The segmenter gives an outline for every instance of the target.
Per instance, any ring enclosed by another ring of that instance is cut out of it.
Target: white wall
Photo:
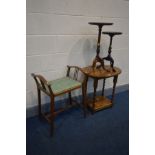
[[[35,83],[30,75],[31,72],[43,74],[48,80],[54,79],[65,75],[66,65],[77,65],[83,67],[87,65],[90,65],[95,55],[96,44],[97,34],[97,28],[88,24],[88,22],[98,21],[101,22],[112,22],[115,24],[112,26],[107,26],[103,27],[103,30],[119,31],[123,32],[123,35],[115,37],[113,43],[113,51],[112,55],[115,60],[115,66],[122,68],[122,73],[119,77],[117,85],[123,85],[129,83],[129,73],[128,64],[129,44],[128,46],[129,30],[128,28],[129,24],[129,16],[128,12],[129,2],[124,0],[27,0],[27,57],[27,91],[26,89],[27,97],[27,107],[31,107],[37,104],[37,96],[36,87]],[[108,36],[102,36],[102,47],[101,56],[106,55],[109,43],[109,39]],[[112,81],[108,80],[106,84],[106,88],[112,87]],[[46,97],[42,100],[48,100]],[[99,90],[101,87],[99,85]]]

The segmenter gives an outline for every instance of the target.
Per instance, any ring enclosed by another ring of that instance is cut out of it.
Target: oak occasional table
[[[101,67],[102,68],[95,69],[91,66],[86,67],[82,68],[82,72],[83,72],[85,76],[84,85],[83,84],[84,90],[83,94],[84,98],[84,104],[87,105],[88,109],[89,107],[93,113],[102,109],[110,107],[113,105],[114,98],[116,85],[118,77],[118,76],[121,72],[121,69],[114,67],[115,71],[109,66],[105,66],[106,71]],[[108,78],[113,78],[113,87],[111,100],[106,97],[104,96],[105,80]],[[94,90],[93,97],[92,99],[88,98],[87,97],[87,86],[88,78],[93,78],[94,82]],[[98,85],[98,80],[100,80],[103,79],[103,83],[102,94],[101,96],[97,96],[96,94],[96,90]]]

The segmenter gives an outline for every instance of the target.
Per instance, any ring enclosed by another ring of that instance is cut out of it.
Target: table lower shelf
[[[112,106],[112,104],[111,100],[103,96],[97,96],[94,104],[94,108],[93,105],[93,99],[87,99],[87,104],[90,109],[94,111],[98,111]]]

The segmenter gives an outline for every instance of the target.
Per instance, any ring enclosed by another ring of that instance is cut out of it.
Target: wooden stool
[[[38,109],[39,117],[43,116],[50,124],[51,126],[50,132],[52,136],[53,135],[54,127],[54,120],[55,116],[67,109],[73,106],[72,102],[71,91],[81,88],[83,88],[83,83],[77,80],[78,78],[78,74],[81,69],[79,67],[75,66],[67,66],[68,68],[66,77],[65,77],[51,81],[47,81],[42,75],[36,75],[33,73],[31,74],[36,82],[38,95]],[[68,107],[66,108],[60,108],[59,110],[55,110],[54,101],[55,97],[66,93],[70,94],[69,95],[69,101],[70,103]],[[41,106],[41,91],[43,92],[50,97],[50,112],[48,113],[42,113]],[[83,104],[82,104],[84,112],[84,118],[86,115],[86,106]],[[70,70],[73,69],[74,69],[74,73],[72,79],[70,76]],[[82,93],[83,91],[83,89],[82,89]]]

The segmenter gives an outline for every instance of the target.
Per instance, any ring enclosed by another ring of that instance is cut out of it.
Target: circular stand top
[[[108,25],[113,25],[113,23],[101,22],[89,22],[90,25],[95,25],[99,26]]]
[[[121,35],[123,33],[121,32],[102,32],[102,34],[113,35]]]
[[[105,71],[101,66],[99,69],[93,69],[93,67],[91,66],[86,67],[82,68],[82,72],[86,75],[93,78],[107,78],[116,76],[120,74],[121,73],[121,69],[120,69],[116,67],[114,67],[114,71],[115,70],[114,72],[111,67],[108,65],[109,66],[105,66],[105,70],[106,69]]]

